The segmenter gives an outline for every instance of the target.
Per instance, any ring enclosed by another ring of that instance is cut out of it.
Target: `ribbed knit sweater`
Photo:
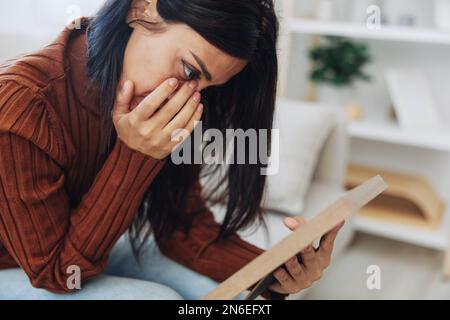
[[[30,279],[33,286],[43,288],[53,292],[67,292],[67,268],[72,265],[80,266],[83,282],[102,273],[107,266],[108,256],[115,243],[129,228],[148,188],[165,163],[133,150],[117,138],[109,154],[101,155],[100,150],[106,141],[99,108],[99,96],[85,93],[88,80],[86,73],[86,30],[71,30],[66,28],[52,44],[39,51],[8,62],[0,68],[0,269],[16,267],[22,268]],[[194,188],[189,198],[191,208],[201,208],[202,213],[195,221],[187,234],[180,229],[175,232],[161,249],[163,254],[188,267],[217,281],[223,281],[264,251],[244,241],[235,234],[222,243],[213,242],[219,230],[219,226],[201,198],[201,188]]]

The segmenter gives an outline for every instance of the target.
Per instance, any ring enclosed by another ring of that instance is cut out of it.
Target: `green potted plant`
[[[309,51],[309,57],[312,63],[312,67],[309,76],[310,81],[321,89],[331,87],[339,103],[348,108],[352,108],[354,113],[357,108],[363,109],[355,100],[354,84],[357,81],[370,81],[370,76],[363,71],[364,67],[371,61],[371,57],[369,53],[369,49],[367,45],[362,43],[358,43],[345,38],[337,37],[324,37],[320,42]]]

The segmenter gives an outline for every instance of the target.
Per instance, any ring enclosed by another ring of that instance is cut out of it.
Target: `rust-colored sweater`
[[[81,268],[83,281],[100,274],[106,268],[109,254],[116,241],[124,234],[132,222],[145,193],[165,162],[154,159],[131,149],[117,138],[110,154],[103,156],[99,152],[105,138],[99,111],[98,96],[84,93],[87,84],[86,67],[86,31],[65,29],[52,44],[40,51],[9,62],[0,68],[0,269],[15,267],[21,267],[29,277],[33,286],[43,288],[53,292],[66,292],[67,268],[71,265],[77,265]],[[203,214],[195,221],[188,235],[180,230],[175,232],[162,250],[165,255],[184,265],[217,281],[223,281],[263,251],[234,235],[228,240],[219,244],[212,241],[218,233],[219,226],[201,199],[200,189],[196,188],[190,197],[193,206],[203,208]]]

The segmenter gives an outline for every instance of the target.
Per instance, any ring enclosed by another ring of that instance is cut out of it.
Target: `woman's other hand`
[[[296,256],[292,258],[285,264],[285,268],[278,268],[273,274],[277,281],[270,288],[270,290],[276,292],[284,294],[294,294],[299,292],[304,289],[311,287],[312,284],[321,278],[324,270],[329,266],[335,240],[339,231],[345,223],[343,222],[321,238],[319,249],[315,249],[312,244],[303,250],[299,255],[300,259]],[[297,218],[287,218],[283,221],[289,229],[294,231],[306,222],[302,217]]]
[[[203,111],[203,106],[200,102],[202,96],[196,90],[199,84],[195,80],[184,83],[178,90],[179,82],[175,77],[164,82],[140,102],[138,106],[131,111],[130,105],[134,97],[134,83],[126,80],[123,85],[118,91],[113,114],[113,121],[118,136],[127,146],[144,154],[160,160],[166,158],[187,136],[176,135],[177,139],[172,138],[180,130],[190,133],[194,130],[196,122],[200,121]]]

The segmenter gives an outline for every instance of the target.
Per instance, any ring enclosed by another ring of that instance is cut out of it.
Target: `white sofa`
[[[316,106],[319,108],[330,108],[333,112],[335,116],[335,123],[320,153],[319,159],[315,169],[313,180],[306,195],[302,215],[308,220],[325,208],[340,196],[344,191],[343,187],[347,163],[348,147],[348,140],[345,117],[336,108],[321,106]],[[261,248],[266,249],[272,247],[276,243],[286,237],[291,232],[283,225],[283,219],[287,216],[277,212],[269,212],[265,218],[267,230],[260,226],[249,228],[248,230],[240,231],[239,234],[243,239]],[[353,236],[354,232],[352,220],[349,220],[341,231],[336,241],[333,253],[333,260],[339,257],[348,245]],[[217,221],[222,221],[225,210],[224,205],[216,205],[211,207]],[[292,117],[302,117],[302,106],[299,104],[299,108],[293,111]],[[296,295],[291,295],[289,299],[300,299],[306,294],[308,290],[304,290]],[[332,262],[329,268],[334,267]]]

